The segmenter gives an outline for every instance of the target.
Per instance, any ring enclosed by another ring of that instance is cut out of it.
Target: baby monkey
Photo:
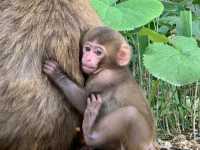
[[[45,62],[43,70],[53,82],[57,85],[67,98],[70,103],[81,113],[84,114],[82,128],[86,144],[95,147],[102,147],[106,149],[113,150],[153,150],[157,148],[154,145],[154,124],[152,115],[141,90],[129,71],[128,66],[131,56],[131,51],[130,47],[121,34],[107,27],[96,27],[87,32],[83,39],[83,43],[81,65],[83,72],[87,74],[88,78],[85,84],[85,87],[81,87],[67,77],[58,64],[54,61],[49,60]]]

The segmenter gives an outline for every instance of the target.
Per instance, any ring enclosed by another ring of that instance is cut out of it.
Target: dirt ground
[[[161,150],[200,150],[200,142],[199,144],[200,140],[198,143],[197,141],[199,140],[188,140],[185,135],[181,135],[183,134],[179,135],[175,137],[171,140],[162,140],[158,139],[158,142],[161,148]]]

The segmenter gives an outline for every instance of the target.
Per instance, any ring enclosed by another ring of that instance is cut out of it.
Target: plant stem
[[[196,138],[196,132],[195,134],[196,128],[195,126],[196,122],[196,116],[197,118],[196,113],[197,106],[198,100],[197,102],[198,98],[197,100],[198,86],[198,81],[196,82],[195,93],[193,107],[193,129],[194,141]]]

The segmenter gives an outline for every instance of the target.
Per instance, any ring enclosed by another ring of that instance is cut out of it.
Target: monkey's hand
[[[84,137],[86,142],[91,140],[92,137],[93,139],[93,135],[92,130],[94,126],[96,119],[99,113],[100,109],[102,105],[102,100],[100,96],[101,95],[96,95],[92,94],[90,99],[90,96],[87,100],[87,107],[84,113],[83,125],[82,125]]]
[[[67,76],[57,62],[50,60],[46,60],[43,66],[43,70],[44,72],[54,84],[54,85],[58,87],[68,100],[69,104],[70,103],[82,114],[84,113],[86,106],[87,93],[86,90],[78,85]]]
[[[56,83],[57,83],[57,81],[61,80],[63,76],[66,76],[57,62],[52,60],[46,60],[43,66],[43,71],[50,79],[51,80]]]

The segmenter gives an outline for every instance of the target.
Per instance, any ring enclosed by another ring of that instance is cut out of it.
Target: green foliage
[[[116,3],[116,0],[91,0],[93,7],[94,7],[104,23],[106,25],[118,30],[122,31],[127,30],[133,30],[133,29],[141,26],[146,24],[156,17],[157,17],[161,14],[163,10],[163,6],[161,2],[158,0],[129,0],[123,1],[119,3]]]
[[[131,66],[133,74],[145,91],[147,97],[154,113],[158,129],[158,135],[164,137],[162,138],[171,137],[177,133],[184,133],[189,131],[193,131],[193,136],[199,133],[197,129],[200,129],[200,87],[199,82],[192,84],[178,87],[173,85],[179,83],[179,77],[175,78],[178,69],[172,69],[178,67],[177,60],[183,57],[179,65],[182,72],[179,74],[186,74],[184,76],[191,78],[196,71],[199,72],[199,66],[197,61],[199,53],[199,49],[197,46],[195,39],[200,43],[200,9],[199,5],[193,4],[191,3],[195,1],[181,0],[177,1],[173,0],[166,0],[163,3],[165,8],[164,11],[160,17],[150,23],[140,30],[136,30],[133,32],[126,33],[130,44],[135,43],[135,47],[133,50],[133,58]],[[168,73],[167,79],[172,76],[173,84],[169,84],[169,83],[154,77],[146,70],[141,62],[144,54],[148,53],[149,47],[153,46],[156,45],[161,45],[166,48],[156,48],[157,52],[153,51],[154,55],[153,57],[158,57],[152,62],[157,63],[158,68],[154,67],[157,73],[165,72],[169,72],[168,68],[172,68],[171,73]],[[165,37],[169,37],[169,42],[158,43],[160,38],[154,36],[157,32],[164,34]],[[173,61],[177,63],[172,63],[171,59],[166,57],[163,53],[168,53],[169,49],[172,56],[176,55]],[[171,37],[177,37],[174,35],[181,35],[180,41]],[[169,63],[172,64],[161,70],[161,67]],[[192,69],[182,69],[186,68],[185,64],[189,64]],[[158,59],[168,59],[169,61],[165,60],[164,64]],[[184,80],[181,84],[185,83],[190,80],[181,79]],[[188,38],[191,34],[191,30],[193,38]],[[191,10],[192,17],[190,15],[188,10]],[[147,52],[143,53],[147,46]],[[184,52],[187,57],[184,58]],[[197,80],[192,77],[193,81]],[[196,64],[192,65],[196,60]],[[194,56],[193,60],[191,56]],[[186,13],[185,15],[182,11]],[[196,57],[196,52],[198,53]]]
[[[193,0],[193,4],[200,4],[200,0]]]
[[[200,60],[200,50],[195,40],[196,39],[190,38],[176,36],[178,37],[172,39],[169,43],[173,45],[172,46],[161,44],[153,44],[149,46],[148,50],[144,56],[144,64],[150,73],[156,77],[163,80],[175,85],[179,86],[195,82],[200,79],[200,68],[198,64]],[[180,14],[180,18],[176,20],[177,25],[176,28],[177,35],[181,35],[189,37],[193,36],[192,35],[192,16],[191,11],[181,11]]]
[[[193,23],[193,36],[197,38],[199,41],[200,39],[200,19],[198,20],[194,20]]]
[[[199,49],[196,42],[194,38],[189,38],[181,36],[178,36],[170,40],[171,46],[166,44],[153,44],[149,45],[145,54],[144,55],[144,64],[147,69],[151,73],[156,77],[177,86],[184,85],[195,82],[200,79],[200,64],[199,66],[200,58],[200,47]]]
[[[149,39],[153,42],[164,42],[164,43],[168,42],[168,38],[164,35],[160,34],[159,33],[152,30],[148,28],[144,27],[139,31],[139,35],[142,36],[148,36]]]
[[[177,28],[177,35],[181,35],[189,37],[193,36],[192,35],[192,15],[191,11],[181,11],[180,14],[180,18],[176,28]]]

